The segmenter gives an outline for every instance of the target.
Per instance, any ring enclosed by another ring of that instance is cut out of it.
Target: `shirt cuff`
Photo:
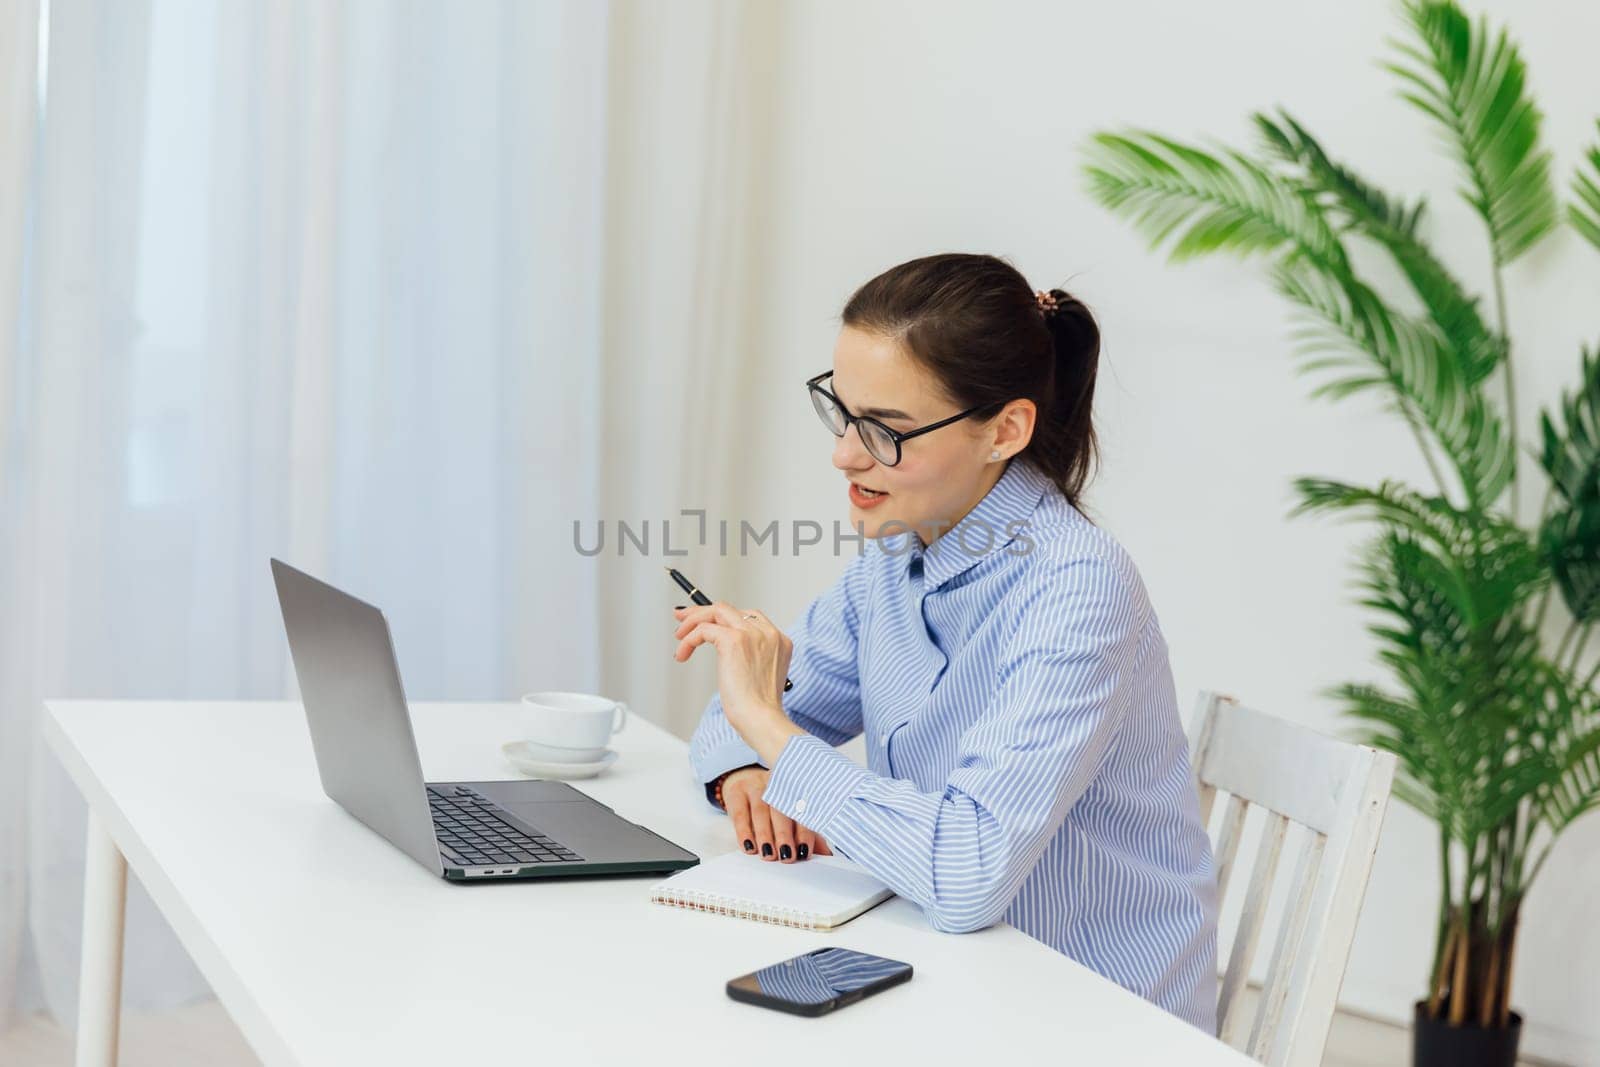
[[[716,747],[696,761],[695,771],[705,789],[707,803],[715,812],[724,813],[724,809],[716,805],[712,799],[712,784],[717,777],[729,771],[752,765],[765,766],[755,751],[741,739],[735,738]]]
[[[799,733],[786,742],[772,768],[763,796],[765,803],[810,829],[826,834],[831,820],[870,772],[818,737]]]

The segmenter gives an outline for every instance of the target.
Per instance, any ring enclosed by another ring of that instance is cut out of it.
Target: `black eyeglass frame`
[[[962,420],[992,405],[979,405],[938,421],[903,432],[895,430],[876,418],[852,414],[833,393],[819,384],[834,374],[831,369],[809,379],[805,382],[809,393],[819,393],[826,397],[845,418],[844,429],[835,432],[835,437],[844,437],[854,423],[869,423],[885,433],[894,444],[895,457],[893,462],[888,462],[872,453],[863,436],[862,445],[880,463],[889,467],[897,466],[903,458],[903,442]],[[825,425],[833,432],[832,425],[825,421]]]

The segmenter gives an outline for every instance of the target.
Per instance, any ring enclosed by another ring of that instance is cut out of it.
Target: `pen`
[[[681,573],[672,567],[665,567],[666,572],[683,591],[688,594],[692,602],[701,606],[708,606],[713,602]],[[786,677],[783,689],[784,693],[792,690],[794,682]]]

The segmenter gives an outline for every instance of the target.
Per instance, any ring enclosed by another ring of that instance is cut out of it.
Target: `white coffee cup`
[[[630,709],[622,702],[595,695],[571,692],[547,691],[525,694],[521,699],[523,736],[533,754],[543,759],[577,763],[592,762],[603,757],[612,736],[624,728]]]

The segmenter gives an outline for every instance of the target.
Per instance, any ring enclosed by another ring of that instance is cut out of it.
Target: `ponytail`
[[[1093,315],[1082,301],[1059,289],[1048,290],[1052,305],[1042,310],[1051,337],[1054,361],[1053,410],[1040,420],[1026,453],[1061,488],[1064,495],[1075,505],[1098,459],[1098,443],[1092,422],[1092,401],[1097,372],[1101,336]]]

